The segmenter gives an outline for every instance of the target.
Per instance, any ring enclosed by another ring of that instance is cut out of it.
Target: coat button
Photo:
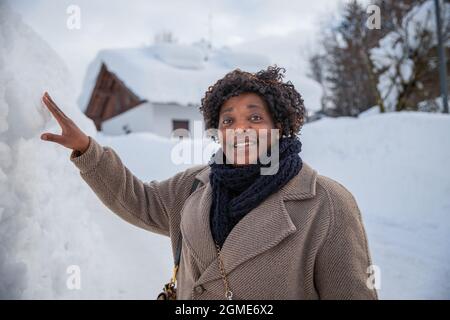
[[[197,294],[202,294],[205,290],[203,286],[201,285],[199,285],[194,288],[194,289]]]

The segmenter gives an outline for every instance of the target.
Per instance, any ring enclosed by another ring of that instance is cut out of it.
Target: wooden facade
[[[98,76],[87,107],[85,112],[86,116],[93,120],[98,131],[101,131],[102,122],[118,115],[137,106],[146,101],[147,100],[143,100],[134,93],[112,72],[108,70],[106,65],[102,63]]]

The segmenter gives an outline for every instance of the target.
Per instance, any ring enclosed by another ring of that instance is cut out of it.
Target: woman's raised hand
[[[81,130],[78,127],[71,119],[66,116],[60,108],[56,105],[47,92],[45,92],[42,98],[44,103],[52,114],[59,124],[62,130],[61,135],[54,134],[50,133],[44,133],[40,136],[42,140],[54,142],[59,144],[65,147],[84,153],[87,149],[89,145],[89,137]]]

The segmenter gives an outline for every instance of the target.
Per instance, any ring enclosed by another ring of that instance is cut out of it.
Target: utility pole
[[[435,4],[436,20],[437,32],[438,42],[439,64],[440,89],[443,105],[443,113],[449,113],[448,102],[448,97],[447,90],[448,92],[447,77],[447,72],[446,57],[443,43],[442,30],[442,25],[440,13],[440,7],[439,0],[434,0]]]

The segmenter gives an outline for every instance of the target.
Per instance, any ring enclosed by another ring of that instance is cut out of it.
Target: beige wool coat
[[[377,291],[367,286],[369,275],[367,270],[371,263],[367,239],[359,208],[352,194],[338,182],[319,174],[305,161],[301,171],[283,187],[242,218],[227,237],[222,249],[222,258],[234,299],[377,299]],[[208,176],[211,168],[207,165],[196,165],[165,180],[144,182],[132,174],[112,148],[100,145],[94,138],[90,137],[89,148],[81,155],[73,150],[69,158],[80,171],[81,176],[100,199],[110,210],[132,224],[156,233],[170,237],[174,256],[180,232],[183,236],[181,260],[177,279],[178,299],[225,299],[225,291],[219,268],[217,255],[209,225],[209,216],[212,194]],[[201,181],[196,191],[188,195],[195,177]]]

